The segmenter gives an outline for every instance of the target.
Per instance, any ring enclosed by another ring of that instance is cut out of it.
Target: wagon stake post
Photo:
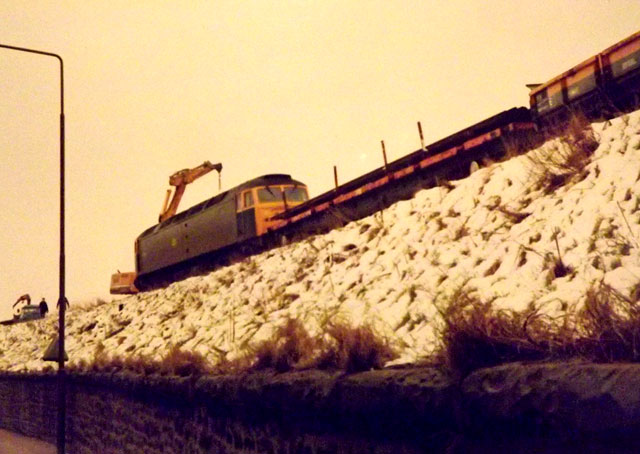
[[[383,157],[384,167],[386,171],[387,165],[387,160],[386,151],[385,147],[384,140],[381,140],[381,144]]]

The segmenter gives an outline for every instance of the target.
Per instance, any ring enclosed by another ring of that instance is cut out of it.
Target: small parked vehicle
[[[38,305],[33,305],[29,304],[24,306],[20,310],[20,312],[16,321],[26,321],[38,319],[42,318],[41,316],[40,309]]]

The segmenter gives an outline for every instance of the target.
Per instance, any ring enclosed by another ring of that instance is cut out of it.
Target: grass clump
[[[196,352],[185,351],[176,346],[171,346],[166,354],[159,360],[145,354],[132,355],[124,357],[119,355],[111,355],[106,352],[104,345],[100,343],[96,348],[93,359],[89,361],[82,360],[70,366],[70,369],[81,372],[110,373],[126,371],[141,375],[167,375],[184,377],[206,375],[211,374],[214,370],[203,355]]]
[[[459,288],[453,294],[447,307],[441,311],[444,323],[440,330],[440,346],[436,354],[437,362],[443,363],[462,376],[478,368],[494,366],[506,362],[526,360],[542,360],[548,355],[551,334],[535,309],[530,309],[520,312],[509,310],[496,310],[491,302],[483,302],[468,289]]]
[[[130,372],[141,375],[159,375],[189,377],[216,374],[237,374],[258,370],[273,369],[278,372],[316,368],[328,370],[343,370],[347,372],[356,372],[382,368],[386,362],[395,359],[398,355],[386,338],[381,337],[371,326],[353,326],[348,323],[328,321],[324,325],[322,334],[312,337],[298,319],[288,318],[283,325],[277,328],[270,338],[246,350],[245,354],[233,360],[228,360],[222,353],[214,367],[204,356],[197,352],[183,350],[176,346],[170,346],[166,354],[160,359],[142,354],[125,356],[108,354],[102,342],[97,345],[93,358],[89,361],[81,360],[70,365],[69,370],[80,372],[107,373]]]
[[[571,119],[566,129],[559,139],[548,146],[543,147],[527,155],[529,163],[529,171],[533,179],[544,192],[548,194],[573,179],[581,179],[586,176],[585,169],[593,153],[599,145],[595,137],[592,127],[584,117],[576,114]]]
[[[248,356],[255,358],[251,367],[258,370],[270,368],[273,368],[279,372],[285,372],[306,365],[313,357],[317,348],[318,341],[311,337],[304,327],[301,322],[295,319],[290,318],[286,320],[285,324],[278,328],[270,339],[262,342],[248,352]]]
[[[272,368],[279,372],[315,368],[329,370],[343,370],[347,372],[355,372],[382,368],[386,362],[398,356],[387,340],[378,335],[371,326],[362,326],[354,327],[347,323],[337,322],[328,322],[323,335],[311,337],[299,320],[289,318],[274,334],[271,338],[251,349],[247,356],[255,358],[249,368],[256,370]]]
[[[322,347],[322,350],[315,364],[319,368],[344,370],[348,372],[356,372],[382,368],[386,362],[396,358],[397,354],[388,341],[377,334],[371,326],[365,326],[353,327],[346,323],[332,322],[327,327],[327,339]]]
[[[491,302],[482,302],[471,289],[459,288],[450,296],[447,306],[440,310],[444,322],[440,330],[440,344],[434,356],[437,363],[444,364],[454,372],[463,376],[477,369],[517,361],[562,360],[572,358],[599,363],[640,361],[640,308],[634,298],[625,296],[604,283],[591,286],[586,292],[580,310],[570,309],[563,305],[561,314],[555,317],[543,314],[532,304],[524,310],[519,311],[495,308]]]
[[[608,285],[601,284],[590,288],[586,293],[583,307],[579,314],[579,338],[577,342],[582,355],[599,362],[614,362],[623,361],[636,362],[640,361],[640,306],[631,298],[625,296]]]
[[[513,224],[517,224],[521,222],[528,217],[532,213],[525,212],[521,212],[515,211],[510,209],[504,205],[501,205],[495,208],[508,219]]]
[[[568,144],[574,153],[572,157],[580,162],[584,159],[590,157],[599,145],[594,132],[587,118],[579,113],[575,113],[570,119],[564,134],[563,141]]]
[[[210,374],[213,370],[211,366],[204,356],[198,352],[182,350],[178,347],[174,345],[164,357],[160,363],[160,373],[164,375],[193,376],[205,375]]]
[[[561,278],[566,276],[573,272],[573,267],[564,263],[562,259],[558,238],[560,230],[555,228],[551,238],[555,241],[557,253],[557,257],[554,257],[553,254],[548,254],[545,258],[546,263],[547,261],[547,266],[552,273],[554,279],[557,278]]]

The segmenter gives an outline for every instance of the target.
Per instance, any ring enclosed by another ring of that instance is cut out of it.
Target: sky
[[[156,222],[172,172],[208,161],[223,163],[222,182],[224,190],[265,173],[287,173],[308,184],[312,197],[333,187],[333,165],[337,166],[339,182],[347,181],[382,165],[380,140],[384,140],[389,161],[420,148],[416,121],[421,121],[427,144],[508,108],[528,104],[526,83],[543,82],[640,29],[640,6],[636,0],[542,0],[525,4],[511,0],[481,1],[221,1],[7,1],[0,2],[0,44],[39,49],[60,54],[64,60],[66,151],[66,297],[72,302],[108,297],[109,278],[112,272],[134,270],[133,242],[139,233]],[[5,189],[0,192],[0,251],[0,319],[11,318],[11,304],[25,292],[37,300],[45,296],[53,307],[58,298],[59,224],[59,64],[54,58],[0,49],[0,177]],[[218,193],[218,178],[209,174],[188,187],[180,208],[188,207]]]

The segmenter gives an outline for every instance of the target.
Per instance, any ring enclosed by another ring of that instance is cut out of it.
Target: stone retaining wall
[[[527,452],[535,447],[536,452],[635,452],[640,426],[640,365],[550,364],[513,364],[477,371],[460,382],[433,368],[393,369],[348,375],[316,371],[279,374],[264,372],[240,376],[206,377],[199,379],[118,374],[68,375],[67,380],[67,452],[71,454],[108,453],[189,453],[318,453]],[[56,374],[32,375],[0,374],[0,427],[55,443],[56,426]]]

